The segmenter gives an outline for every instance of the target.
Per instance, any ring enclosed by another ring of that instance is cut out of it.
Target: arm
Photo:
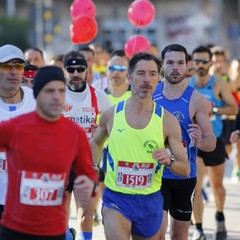
[[[231,91],[231,87],[230,87],[229,83],[222,79],[218,79],[215,84],[215,94],[221,98],[225,104],[223,107],[219,107],[217,113],[221,115],[236,115],[237,113],[237,106],[235,102],[234,98]]]
[[[173,174],[183,177],[187,177],[188,176],[190,172],[190,168],[184,149],[183,145],[181,141],[181,129],[178,120],[171,114],[168,111],[164,110],[164,120],[163,125],[165,140],[168,144],[172,155],[174,156],[175,160],[172,167],[170,167],[170,171],[171,170]],[[167,149],[163,148],[165,149],[158,149],[153,152],[153,158],[155,158],[158,162],[167,166],[171,163],[171,159]]]
[[[113,119],[114,111],[115,108],[114,107],[110,107],[112,108],[108,109],[101,114],[99,125],[95,133],[93,138],[90,140],[90,144],[94,163],[98,163],[100,161],[102,154],[103,146],[108,136],[111,131]]]
[[[240,134],[240,111],[239,111],[234,122],[234,128],[233,128],[234,130],[231,134],[230,138],[230,142],[232,143],[236,143],[238,141]]]
[[[191,124],[189,124],[189,128],[188,132],[196,146],[201,150],[204,151],[209,152],[214,150],[216,146],[216,138],[213,132],[211,124],[209,115],[211,114],[211,105],[210,103],[203,95],[196,91],[194,91],[191,99],[190,106],[190,110],[191,118],[194,123],[195,120],[195,123]]]
[[[83,130],[79,128],[78,137],[78,142],[76,146],[77,151],[77,155],[75,161],[74,159],[73,168],[75,173],[77,177],[74,181],[74,186],[75,198],[78,202],[79,200],[79,205],[83,207],[86,207],[89,202],[90,198],[90,197],[95,195],[95,186],[97,185],[98,181],[98,177],[92,165],[92,158],[91,154],[90,147],[86,134]]]

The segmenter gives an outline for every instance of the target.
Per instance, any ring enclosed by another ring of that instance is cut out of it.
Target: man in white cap
[[[31,111],[35,108],[35,100],[33,97],[32,89],[25,87],[21,87],[21,83],[23,75],[25,65],[26,61],[23,53],[20,49],[15,46],[8,44],[0,47],[0,122]],[[0,220],[4,209],[7,187],[7,165],[6,152],[4,148],[0,148]]]

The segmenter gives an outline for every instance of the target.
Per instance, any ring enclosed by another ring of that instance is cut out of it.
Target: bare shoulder
[[[192,94],[191,100],[190,103],[190,108],[191,116],[193,117],[196,113],[197,112],[203,112],[210,113],[211,111],[211,104],[209,100],[201,93],[196,90],[194,90]]]
[[[216,89],[216,87],[221,89],[230,88],[230,85],[227,81],[220,77],[215,77],[214,85],[215,87]]]
[[[109,108],[108,108],[101,113],[100,121],[99,125],[108,125],[108,123],[112,122],[114,116],[115,106],[116,105],[112,106]]]
[[[210,103],[206,97],[201,93],[196,90],[194,90],[192,94],[191,101],[191,103],[195,105],[196,106],[200,106],[204,104],[205,106],[205,104],[209,105]]]
[[[171,113],[165,109],[164,110],[164,126],[165,130],[167,128],[171,128],[169,129],[173,128],[174,130],[174,127],[172,126],[179,125],[178,119]]]

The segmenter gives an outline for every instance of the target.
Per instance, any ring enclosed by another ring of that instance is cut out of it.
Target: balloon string
[[[141,29],[136,26],[134,30],[135,33],[133,34],[138,35],[139,34],[140,30]],[[135,52],[135,50],[137,42],[137,38],[135,38],[133,44],[133,53]],[[133,55],[132,53],[132,57],[133,57],[134,53]]]

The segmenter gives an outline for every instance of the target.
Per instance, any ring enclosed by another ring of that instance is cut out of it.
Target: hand
[[[165,165],[169,165],[171,162],[171,160],[169,156],[170,155],[169,150],[168,150],[165,148],[160,148],[156,149],[152,154],[152,157],[159,163]]]
[[[94,182],[85,175],[79,175],[74,181],[74,192],[76,201],[80,202],[79,203],[79,206],[84,207],[86,207],[89,202],[90,199],[93,191],[94,185],[95,185]]]
[[[189,127],[188,132],[192,140],[192,144],[195,144],[193,145],[198,146],[199,142],[200,143],[202,136],[202,132],[198,124],[190,124],[188,125]]]
[[[229,140],[230,140],[231,143],[236,143],[238,141],[240,134],[240,130],[236,130],[232,132]]]

